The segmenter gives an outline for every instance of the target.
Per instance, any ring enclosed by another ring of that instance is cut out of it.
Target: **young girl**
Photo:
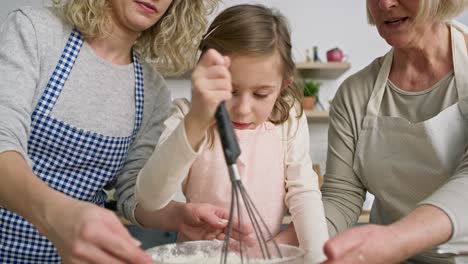
[[[301,90],[292,85],[295,68],[291,53],[290,34],[286,19],[275,10],[256,5],[239,5],[228,8],[216,17],[200,45],[202,57],[192,75],[192,103],[182,100],[175,101],[171,117],[165,121],[166,127],[155,151],[137,178],[136,195],[140,205],[147,209],[156,209],[165,205],[181,185],[188,202],[205,202],[226,208],[230,207],[231,185],[218,134],[213,125],[215,111],[220,102],[224,101],[238,138],[241,150],[238,165],[243,182],[278,243],[298,244],[307,251],[307,263],[323,261],[322,247],[328,236],[317,176],[312,169],[309,153],[309,138],[307,122],[300,104]],[[286,207],[291,211],[293,223],[280,233],[280,227]]]

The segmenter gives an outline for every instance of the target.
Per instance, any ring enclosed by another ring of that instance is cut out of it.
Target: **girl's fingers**
[[[242,221],[239,229],[239,221],[235,216],[232,221],[233,221],[233,230],[234,230],[244,235],[250,235],[252,234],[254,230],[251,224],[250,224],[243,222]],[[229,219],[229,213],[227,210],[220,208],[217,212],[218,217],[219,217],[226,220]]]
[[[230,67],[231,62],[230,57],[226,56],[224,56],[224,66],[228,68]]]
[[[194,87],[192,91],[192,93],[196,94],[202,97],[209,97],[213,91],[225,91],[229,93],[232,93],[232,88],[231,81],[227,79],[215,79],[211,80],[205,79],[204,79],[194,82]]]
[[[225,58],[217,51],[213,49],[209,49],[209,50],[205,52],[199,62],[199,66],[200,65],[204,67],[207,67],[215,65],[223,65],[225,62]]]
[[[230,70],[223,65],[211,65],[213,66],[205,67],[197,66],[194,70],[192,74],[192,81],[195,81],[201,79],[208,79],[206,80],[215,79],[231,79]]]
[[[237,232],[236,231],[232,231],[230,238],[236,241],[242,241],[243,244],[250,247],[255,245],[256,244],[256,240],[252,237],[251,236],[241,235]],[[226,234],[225,233],[221,233],[216,236],[216,239],[220,240],[224,240],[226,236]]]
[[[232,95],[232,93],[231,89],[227,88],[226,85],[228,85],[226,80],[213,80],[215,81],[210,81],[210,83],[211,87],[209,91],[198,91],[194,90],[191,97],[195,97],[204,102],[203,105],[215,105],[219,104],[220,101],[227,100],[231,99]],[[200,82],[199,85],[204,85],[205,82]],[[205,87],[207,86],[209,85],[205,85]]]
[[[193,84],[198,86],[194,88],[194,92],[201,94],[204,94],[209,92],[213,90],[225,90],[231,92],[232,92],[231,84],[230,80],[224,79],[214,79],[210,80],[206,79],[202,79]]]
[[[231,79],[231,76],[228,68],[229,68],[231,62],[229,57],[223,56],[216,51],[212,49],[205,53],[199,63],[196,67],[192,75],[192,81],[202,78],[207,79]]]
[[[211,80],[209,81],[211,85],[210,88],[211,91],[219,92],[224,91],[230,93],[232,93],[231,83],[230,80],[222,79],[214,79],[216,80]]]
[[[231,80],[231,76],[229,70],[223,65],[215,65],[208,68],[205,68],[203,69],[205,78],[210,80],[213,79],[226,79]]]

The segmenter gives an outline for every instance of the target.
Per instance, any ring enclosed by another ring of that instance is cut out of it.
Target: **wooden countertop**
[[[367,210],[363,210],[358,220],[359,225],[360,224],[369,223],[369,211]],[[288,225],[287,224],[291,223],[292,219],[291,215],[285,215],[283,218],[282,224]]]

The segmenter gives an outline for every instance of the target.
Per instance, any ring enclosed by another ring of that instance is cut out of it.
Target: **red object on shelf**
[[[347,56],[338,48],[334,48],[332,49],[327,51],[326,56],[327,54],[327,60],[330,62],[342,62]]]

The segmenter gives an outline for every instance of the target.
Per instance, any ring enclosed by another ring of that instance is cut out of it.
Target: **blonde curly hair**
[[[136,42],[135,47],[141,57],[151,64],[161,73],[166,76],[170,76],[179,75],[194,66],[198,43],[200,42],[202,34],[205,32],[207,24],[207,16],[212,13],[217,6],[219,0],[173,0],[169,8],[160,20],[154,25],[141,33]],[[108,0],[53,0],[53,5],[56,11],[63,16],[64,20],[75,27],[87,38],[91,38],[108,33],[108,26],[110,22],[110,12],[111,8]]]

